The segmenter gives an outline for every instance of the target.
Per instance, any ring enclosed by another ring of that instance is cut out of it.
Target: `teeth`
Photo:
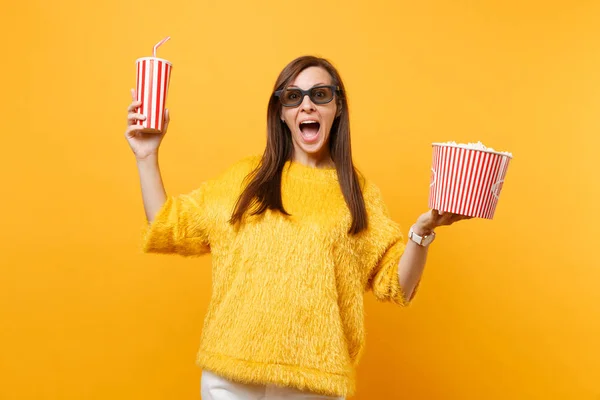
[[[300,125],[305,124],[315,124],[319,122],[315,121],[304,121],[300,123],[302,124]]]

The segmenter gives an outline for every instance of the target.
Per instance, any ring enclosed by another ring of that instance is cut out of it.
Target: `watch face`
[[[432,234],[431,234],[427,236],[423,242],[423,245],[425,246],[429,245],[434,239],[436,237]]]

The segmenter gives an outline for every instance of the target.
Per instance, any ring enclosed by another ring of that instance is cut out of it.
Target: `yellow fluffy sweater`
[[[205,319],[197,361],[199,366],[232,380],[245,383],[276,384],[333,396],[349,396],[355,392],[355,368],[365,342],[363,294],[371,290],[377,299],[407,305],[398,281],[397,266],[405,247],[399,226],[390,219],[378,188],[367,180],[361,183],[368,215],[368,229],[356,235],[348,235],[351,217],[339,186],[335,169],[316,169],[293,162],[286,163],[282,177],[282,200],[289,217],[270,209],[260,216],[247,216],[243,224],[236,227],[228,222],[247,175],[259,163],[259,158],[251,157],[236,163],[216,179],[202,183],[198,189],[186,195],[170,196],[144,234],[144,251],[192,256],[210,252],[212,256],[212,299]]]

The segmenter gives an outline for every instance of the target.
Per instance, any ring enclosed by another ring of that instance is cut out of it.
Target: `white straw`
[[[153,57],[156,57],[156,54],[157,48],[170,39],[170,36],[162,40],[154,46],[153,53]]]

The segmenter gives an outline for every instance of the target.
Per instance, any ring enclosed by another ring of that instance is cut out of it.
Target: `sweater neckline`
[[[315,181],[337,181],[337,171],[335,167],[314,167],[305,165],[297,161],[291,160],[287,160],[284,166],[283,172],[289,176],[289,177],[307,179]]]

